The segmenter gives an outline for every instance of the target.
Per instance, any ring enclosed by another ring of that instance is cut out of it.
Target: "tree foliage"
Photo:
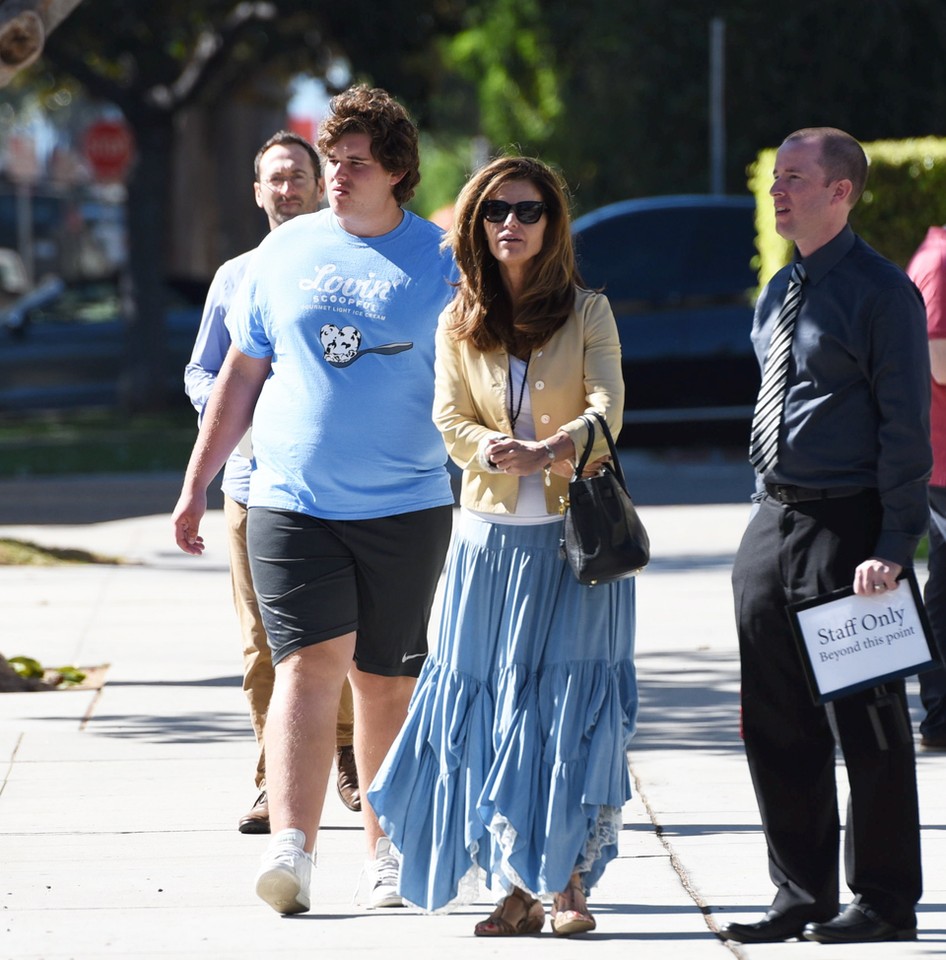
[[[537,0],[487,0],[467,10],[464,27],[444,44],[446,64],[475,87],[479,132],[497,144],[510,139],[540,143],[549,136],[562,110],[552,46],[545,28],[543,12]]]
[[[279,0],[275,2],[237,2],[230,0],[163,0],[158,4],[108,0],[86,0],[47,42],[44,68],[75,78],[93,96],[117,105],[130,125],[137,144],[137,158],[128,183],[129,291],[126,310],[130,338],[121,389],[129,410],[160,408],[165,398],[163,353],[171,181],[183,172],[173,169],[175,117],[197,103],[209,110],[242,91],[265,73],[285,78],[302,68],[313,76],[326,76],[333,62],[348,61],[354,75],[386,85],[409,101],[424,103],[438,68],[432,39],[456,16],[451,0],[401,0],[396,4],[379,4],[366,0],[316,6],[305,0]]]
[[[480,125],[497,149],[513,144],[559,164],[572,184],[580,210],[639,195],[709,191],[709,35],[712,16],[725,22],[727,143],[726,188],[731,192],[745,192],[745,169],[761,147],[777,144],[791,130],[810,125],[838,125],[864,141],[946,133],[946,23],[941,0],[877,0],[854,7],[846,0],[805,0],[788,6],[768,0],[675,0],[629,0],[617,5],[605,0],[543,0],[539,18],[528,0],[491,0],[476,11],[450,49],[457,67],[477,87]],[[521,49],[538,51],[536,56],[516,55]]]
[[[47,44],[46,64],[78,78],[91,93],[117,104],[127,114],[143,109],[174,111],[197,99],[212,105],[265,72],[274,72],[283,77],[300,71],[329,80],[329,68],[340,60],[349,62],[354,74],[389,87],[410,103],[423,106],[440,69],[433,45],[440,33],[452,30],[459,14],[458,0],[401,0],[396,4],[378,4],[371,0],[349,0],[344,4],[313,5],[309,0],[266,0],[257,3],[232,0],[164,0],[159,4],[130,3],[125,0],[85,0]]]

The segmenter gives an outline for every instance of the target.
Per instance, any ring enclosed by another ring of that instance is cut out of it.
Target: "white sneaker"
[[[403,901],[398,892],[400,864],[398,857],[392,849],[390,840],[384,836],[376,841],[375,860],[366,861],[364,868],[368,883],[368,904],[371,909],[404,906]]]
[[[256,878],[256,894],[279,913],[289,915],[308,911],[310,907],[309,885],[315,854],[311,857],[304,852],[305,833],[297,829],[287,829],[281,831],[273,837],[261,860],[261,865]]]

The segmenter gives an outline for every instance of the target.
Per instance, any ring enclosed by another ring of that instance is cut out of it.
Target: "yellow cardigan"
[[[579,416],[594,410],[604,415],[615,438],[623,422],[624,390],[618,332],[608,300],[603,295],[578,288],[573,314],[545,345],[533,352],[527,369],[536,438],[541,441],[563,430],[572,438],[579,457],[587,440],[587,430]],[[446,333],[444,313],[437,328],[433,421],[442,433],[450,457],[463,469],[461,505],[475,510],[500,514],[515,512],[519,483],[518,478],[490,469],[480,453],[489,438],[513,434],[508,407],[509,358],[504,350],[482,354],[467,341],[457,342]],[[567,479],[551,474],[551,485],[545,488],[547,510],[551,515],[559,511],[559,497],[567,493]],[[598,433],[591,459],[607,455],[607,444]]]

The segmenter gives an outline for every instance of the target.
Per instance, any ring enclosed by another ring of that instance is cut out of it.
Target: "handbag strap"
[[[618,457],[614,441],[606,420],[601,414],[596,411],[591,414],[584,414],[580,419],[585,423],[588,430],[588,438],[583,452],[575,468],[574,477],[580,477],[589,459],[594,442],[596,420],[608,443],[611,459],[609,467],[615,475],[622,488],[627,489],[622,466]]]

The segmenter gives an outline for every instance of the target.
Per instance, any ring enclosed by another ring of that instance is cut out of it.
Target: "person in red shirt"
[[[946,664],[946,227],[932,226],[907,267],[907,273],[920,290],[926,305],[931,369],[931,401],[930,420],[933,469],[929,487],[930,517],[928,575],[924,596],[927,611],[940,659]],[[946,668],[941,666],[919,674],[920,694],[925,713],[920,725],[920,746],[927,750],[946,750]]]

